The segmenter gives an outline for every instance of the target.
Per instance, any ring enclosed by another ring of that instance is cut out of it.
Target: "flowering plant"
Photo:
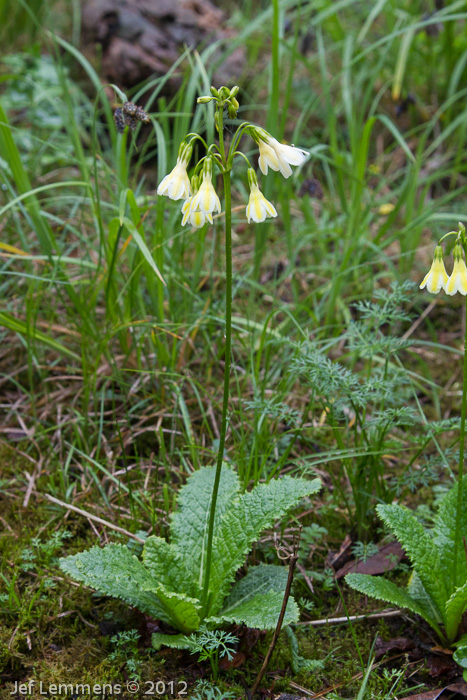
[[[224,453],[230,381],[231,345],[232,261],[231,236],[231,189],[230,176],[234,161],[238,156],[248,163],[247,171],[250,194],[246,210],[247,221],[259,223],[270,217],[277,217],[277,212],[273,204],[267,200],[260,190],[256,174],[247,157],[238,147],[243,136],[249,134],[259,147],[259,168],[266,175],[269,168],[280,172],[287,179],[292,173],[291,165],[301,165],[309,154],[301,148],[282,144],[264,129],[247,121],[241,122],[232,136],[228,149],[224,137],[224,113],[225,109],[231,120],[236,119],[239,106],[237,98],[238,85],[231,89],[224,86],[218,89],[211,87],[211,94],[198,98],[198,104],[215,103],[215,124],[220,142],[208,145],[198,133],[190,133],[180,143],[176,166],[160,183],[157,190],[158,195],[165,195],[174,200],[185,199],[182,208],[182,225],[189,223],[196,229],[213,222],[213,213],[221,214],[221,204],[213,180],[216,167],[223,176],[225,208],[226,299],[225,312],[225,354],[223,403],[220,435],[215,476],[213,486],[206,549],[206,563],[202,585],[202,607],[206,610],[210,578],[215,514]],[[190,179],[188,169],[196,140],[204,145],[206,153],[195,165]]]
[[[421,289],[425,288],[431,293],[437,294],[442,289],[449,295],[453,295],[458,292],[465,296],[467,293],[467,268],[464,259],[464,252],[467,246],[467,239],[465,227],[462,223],[458,223],[458,231],[450,231],[444,235],[435,249],[433,262],[430,269],[420,284]],[[456,235],[457,237],[453,252],[454,263],[452,272],[449,277],[444,266],[443,255],[443,250],[440,244],[445,238],[452,235]]]
[[[60,560],[61,568],[73,578],[107,594],[121,599],[169,624],[181,633],[177,635],[153,634],[153,644],[157,649],[162,644],[178,648],[199,648],[199,636],[190,636],[205,625],[214,628],[233,622],[268,629],[297,620],[299,612],[295,601],[288,599],[290,591],[286,586],[288,577],[284,568],[279,566],[257,566],[232,587],[236,574],[253,542],[265,528],[284,515],[303,498],[317,492],[321,486],[320,479],[301,479],[288,476],[259,485],[249,492],[241,493],[239,478],[232,467],[223,463],[230,381],[232,276],[230,175],[235,157],[240,156],[248,162],[249,201],[246,208],[247,221],[261,222],[267,217],[277,217],[276,209],[260,191],[256,174],[245,155],[236,149],[243,134],[249,133],[260,147],[260,169],[266,174],[268,167],[290,177],[291,166],[303,163],[308,152],[291,146],[284,146],[262,129],[248,122],[240,124],[227,150],[224,138],[223,115],[226,108],[230,119],[235,119],[239,105],[236,96],[239,88],[223,88],[211,88],[211,95],[199,99],[201,103],[216,101],[215,121],[220,143],[208,145],[199,134],[188,134],[180,145],[175,167],[159,184],[157,192],[176,201],[182,200],[182,225],[190,224],[196,228],[213,223],[213,214],[221,214],[221,202],[214,183],[216,168],[222,175],[224,184],[226,273],[224,388],[220,437],[216,465],[201,468],[192,474],[180,491],[177,511],[171,516],[171,541],[153,535],[145,540],[142,562],[124,546],[117,544],[94,548]],[[196,141],[201,141],[207,150],[189,176],[188,169]]]
[[[464,477],[465,434],[467,411],[467,309],[466,305],[463,369],[463,383],[457,481],[442,500],[431,532],[424,529],[414,514],[397,504],[381,504],[376,508],[380,517],[397,537],[412,562],[413,571],[406,589],[402,589],[390,581],[363,574],[351,573],[346,576],[346,582],[353,588],[367,595],[407,608],[423,617],[436,633],[444,646],[458,646],[453,657],[462,668],[467,669],[467,634],[463,633],[463,617],[467,608],[467,566],[465,533],[467,529],[467,488]],[[436,295],[442,288],[450,297],[458,291],[465,296],[467,292],[467,270],[464,259],[467,243],[465,226],[459,222],[457,231],[450,231],[442,237],[435,250],[433,264],[419,286]],[[451,235],[457,236],[453,251],[454,263],[452,273],[448,277],[443,260],[442,240]]]

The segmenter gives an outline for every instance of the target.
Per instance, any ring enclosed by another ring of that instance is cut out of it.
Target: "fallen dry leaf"
[[[219,665],[220,669],[225,670],[229,670],[233,668],[239,668],[245,663],[246,659],[246,655],[241,651],[236,651],[230,660],[225,656],[220,660]]]
[[[427,663],[429,670],[429,674],[432,678],[436,678],[442,675],[445,675],[449,673],[457,675],[459,670],[458,666],[451,656],[447,655],[430,654],[427,659]]]
[[[384,655],[392,651],[408,652],[414,649],[416,645],[414,641],[405,637],[399,637],[391,639],[386,642],[379,637],[377,637],[375,644],[375,655],[377,660]]]
[[[382,574],[395,568],[405,555],[405,553],[398,541],[395,541],[381,547],[378,553],[363,561],[352,560],[346,564],[335,573],[335,578],[339,579],[349,573],[359,573],[373,575]]]

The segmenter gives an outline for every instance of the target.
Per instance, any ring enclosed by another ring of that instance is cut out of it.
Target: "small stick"
[[[344,623],[349,621],[353,621],[384,618],[387,617],[395,617],[404,614],[403,610],[397,609],[399,610],[391,610],[351,616],[334,617],[308,621],[298,622],[295,624],[306,626],[319,626],[329,624],[333,624]]]
[[[48,494],[44,493],[45,494],[40,494],[48,500],[61,506],[66,509],[71,510],[89,519],[101,524],[125,535],[130,538],[131,538],[140,543],[144,544],[145,540],[122,528],[101,518],[79,508],[71,504],[62,501]]]
[[[293,578],[298,558],[298,547],[300,536],[298,534],[298,538],[294,541],[292,554],[289,557],[289,571],[281,609],[277,624],[267,653],[261,668],[254,684],[251,690],[251,697],[253,697],[263,677],[269,663],[280,633],[288,601],[290,595]]]

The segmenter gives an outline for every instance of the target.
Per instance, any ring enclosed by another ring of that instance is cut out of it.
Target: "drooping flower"
[[[443,258],[443,252],[442,247],[438,245],[435,250],[432,266],[420,285],[420,290],[426,287],[429,292],[435,294],[439,292],[441,288],[446,289],[446,284],[448,280],[448,276],[445,269]]]
[[[452,273],[448,280],[445,284],[444,287],[446,294],[453,295],[458,291],[463,295],[467,295],[467,268],[463,256],[462,247],[460,244],[456,244],[453,252],[454,264]]]
[[[303,163],[309,153],[303,149],[282,144],[263,129],[257,127],[251,132],[258,144],[260,153],[259,160],[259,166],[263,174],[266,175],[268,171],[268,167],[275,171],[280,171],[285,178],[291,177],[292,173],[291,165],[297,166]]]
[[[189,222],[193,227],[197,228],[201,228],[208,220],[212,225],[213,221],[212,214],[203,212],[199,209],[192,209],[191,206],[194,195],[192,195],[185,201],[183,205],[181,210],[183,215],[182,222],[182,226],[184,226]]]
[[[187,144],[184,141],[180,146],[176,165],[171,172],[163,178],[157,189],[157,195],[165,195],[174,200],[187,199],[191,194],[190,180],[187,171],[187,167],[191,157],[192,152],[192,148],[191,144]]]
[[[246,215],[249,223],[253,220],[254,222],[259,223],[263,221],[268,217],[277,217],[277,212],[273,204],[266,199],[260,190],[257,181],[256,174],[253,168],[248,168],[248,179],[250,187],[250,195],[248,204],[246,208]]]
[[[190,203],[190,210],[194,212],[196,211],[200,211],[209,216],[212,222],[212,214],[214,211],[221,212],[221,206],[219,198],[212,183],[212,170],[213,168],[212,157],[207,157],[203,165],[202,182],[197,193],[193,197]]]

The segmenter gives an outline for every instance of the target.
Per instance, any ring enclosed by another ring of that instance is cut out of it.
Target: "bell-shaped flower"
[[[248,179],[250,187],[250,195],[248,204],[246,208],[246,215],[249,223],[253,220],[254,222],[259,223],[263,221],[268,217],[277,217],[277,212],[273,204],[266,199],[260,190],[258,185],[255,171],[251,167],[248,170]]]
[[[191,211],[200,211],[207,215],[210,215],[212,222],[212,214],[214,211],[221,212],[221,206],[219,198],[212,184],[212,158],[207,156],[203,168],[202,181],[198,191],[193,197],[190,204]]]
[[[462,246],[457,243],[453,250],[454,264],[452,273],[447,282],[445,282],[444,289],[447,295],[453,295],[457,292],[459,292],[463,295],[467,295],[467,268],[463,257]]]
[[[165,195],[174,200],[187,199],[191,194],[190,180],[187,171],[187,167],[191,157],[192,150],[192,146],[183,142],[180,147],[176,165],[172,171],[163,178],[157,189],[157,195]]]
[[[435,250],[432,266],[420,285],[420,290],[426,287],[429,292],[435,294],[439,292],[441,288],[445,289],[448,277],[444,264],[442,247],[438,245]]]
[[[291,165],[297,166],[303,163],[309,154],[307,151],[293,146],[289,146],[281,143],[264,130],[256,127],[252,135],[258,143],[260,153],[259,160],[259,166],[263,174],[266,175],[269,167],[275,171],[280,171],[285,178],[291,177],[292,173]]]
[[[185,201],[182,207],[182,212],[183,216],[182,221],[182,227],[189,223],[195,228],[201,228],[208,220],[212,225],[213,221],[212,214],[203,212],[199,209],[192,209],[192,202],[194,195],[192,195]]]

